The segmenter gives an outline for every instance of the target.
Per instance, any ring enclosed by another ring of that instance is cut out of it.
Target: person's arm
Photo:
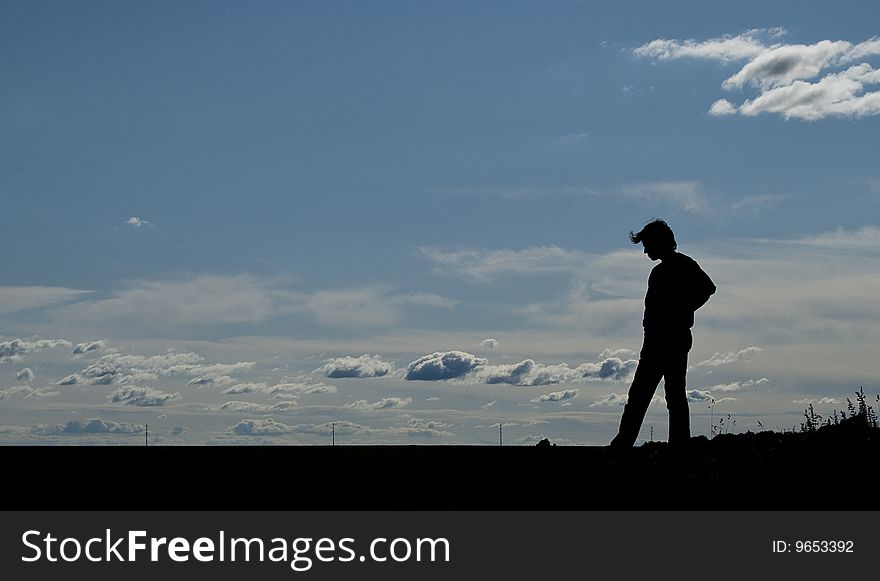
[[[703,306],[716,291],[716,287],[708,275],[697,265],[696,266],[692,287],[693,293],[691,307],[694,312]]]

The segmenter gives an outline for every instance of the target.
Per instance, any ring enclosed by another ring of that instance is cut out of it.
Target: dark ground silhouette
[[[679,454],[665,443],[649,443],[620,454],[601,447],[543,445],[524,447],[434,446],[76,447],[4,447],[0,451],[4,458],[3,496],[7,508],[26,509],[550,509],[563,510],[644,509],[862,509],[873,496],[880,473],[880,429],[853,421],[797,433],[763,432],[693,438],[687,451]]]

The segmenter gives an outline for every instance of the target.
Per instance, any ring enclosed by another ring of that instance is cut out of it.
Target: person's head
[[[634,244],[642,243],[644,247],[644,251],[651,260],[661,259],[673,253],[677,248],[677,244],[675,240],[673,231],[666,222],[660,219],[655,219],[644,226],[639,232],[635,233],[631,231],[629,235],[631,242]]]

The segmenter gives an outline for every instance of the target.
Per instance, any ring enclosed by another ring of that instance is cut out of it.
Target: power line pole
[[[499,422],[499,446],[502,447],[503,445],[503,434],[502,427],[503,423]]]
[[[331,423],[332,435],[332,442],[331,446],[334,447],[335,447],[335,422],[333,422]]]
[[[148,446],[148,424],[145,424],[145,446]]]

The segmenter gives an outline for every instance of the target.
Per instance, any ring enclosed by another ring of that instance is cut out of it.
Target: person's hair
[[[673,250],[677,250],[677,244],[675,240],[673,231],[666,222],[660,219],[655,219],[644,226],[639,232],[635,233],[631,231],[629,237],[633,244],[637,244],[643,242],[661,247],[671,248]]]

